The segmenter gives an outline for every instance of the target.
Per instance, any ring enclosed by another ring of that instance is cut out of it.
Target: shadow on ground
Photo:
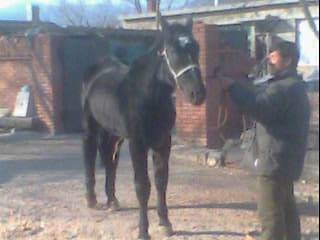
[[[44,158],[33,160],[26,160],[22,159],[14,160],[7,160],[0,161],[0,184],[3,184],[9,181],[13,178],[23,175],[35,173],[37,174],[41,173],[41,174],[45,173],[52,174],[56,172],[62,171],[76,174],[83,172],[83,165],[81,159],[71,159],[65,156],[58,156],[55,158]],[[67,177],[70,178],[70,175],[67,174]]]
[[[193,231],[195,232],[187,231],[177,231],[176,233],[175,231],[175,236],[179,236],[190,237],[195,236],[193,237],[208,236],[216,237],[221,236],[238,237],[245,236],[245,234],[236,232],[230,232],[212,231]]]
[[[216,237],[222,236],[231,237],[245,237],[246,235],[247,234],[236,232],[230,232],[212,231],[176,231],[174,235],[174,236],[191,237],[209,236]],[[319,238],[319,233],[310,233],[312,234],[303,235],[303,238],[300,240],[318,240]],[[254,236],[257,237],[258,237],[259,234],[258,234]]]
[[[177,205],[169,206],[170,211],[171,210],[188,209],[225,209],[238,210],[253,211],[257,211],[257,208],[256,203],[250,202],[245,202],[243,203],[212,203],[206,204],[184,205]],[[319,215],[319,203],[300,203],[299,205],[300,213],[301,215],[311,217],[318,217]],[[138,208],[123,208],[119,210],[122,211],[138,211]],[[150,210],[154,210],[157,208],[153,207],[149,207]]]

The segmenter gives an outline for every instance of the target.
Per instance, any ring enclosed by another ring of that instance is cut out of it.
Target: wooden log
[[[2,117],[4,118],[0,118],[0,128],[4,128],[8,129],[12,128],[23,129],[30,129],[33,127],[34,127],[36,120],[35,118],[26,118],[8,117]]]
[[[10,115],[10,110],[6,108],[0,108],[0,119],[2,117],[6,117]]]

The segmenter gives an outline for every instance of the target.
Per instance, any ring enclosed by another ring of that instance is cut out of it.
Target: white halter
[[[195,70],[196,69],[200,70],[199,66],[195,64],[191,64],[181,70],[177,73],[176,73],[171,64],[167,54],[167,49],[164,49],[162,56],[164,56],[168,66],[169,70],[173,76],[176,82],[177,86],[179,86],[178,82],[178,78],[180,77],[187,72],[191,70]]]

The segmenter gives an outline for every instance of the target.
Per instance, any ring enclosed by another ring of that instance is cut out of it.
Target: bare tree
[[[163,10],[170,10],[176,7],[176,6],[184,8],[184,7],[191,6],[191,4],[189,3],[194,2],[191,0],[161,0],[160,9]],[[158,0],[125,0],[126,2],[127,3],[134,7],[136,12],[140,14],[141,13],[142,13],[146,10],[147,2],[150,1],[154,1],[154,4],[158,3],[156,1]],[[200,0],[194,0],[195,2]],[[210,0],[208,1],[213,1],[211,0]]]
[[[318,39],[319,41],[319,30],[318,32],[317,27],[313,19],[307,3],[306,0],[300,0],[300,4],[302,5],[305,16],[309,24],[311,29],[315,35]]]
[[[141,0],[125,0],[126,2],[133,6],[134,6],[135,9],[138,14],[139,12],[139,14],[143,12],[143,10]]]
[[[85,26],[87,27],[92,26],[98,27],[117,26],[119,23],[118,17],[121,13],[119,9],[111,9],[115,7],[110,0],[106,0],[100,4],[88,6],[84,0],[78,0],[75,2],[71,3],[67,0],[60,0],[56,15],[60,20],[60,24],[68,26]]]
[[[58,13],[66,25],[77,26],[82,26],[83,24],[83,20],[85,17],[85,11],[84,4],[82,0],[79,0],[77,4],[71,4],[66,0],[60,0],[59,6],[58,9]]]

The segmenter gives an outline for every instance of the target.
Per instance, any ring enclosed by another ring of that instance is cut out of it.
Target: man
[[[261,240],[301,240],[301,233],[300,220],[294,195],[294,181],[298,180],[302,172],[307,146],[307,139],[309,127],[310,111],[310,107],[308,97],[303,83],[297,72],[297,67],[299,59],[299,53],[295,44],[291,42],[284,41],[277,44],[268,56],[268,63],[270,71],[273,76],[263,88],[253,90],[233,81],[227,78],[222,78],[224,88],[227,90],[231,98],[239,108],[252,117],[257,121],[256,132],[257,159],[254,164],[256,172],[258,176],[258,209],[259,217],[262,227]]]

